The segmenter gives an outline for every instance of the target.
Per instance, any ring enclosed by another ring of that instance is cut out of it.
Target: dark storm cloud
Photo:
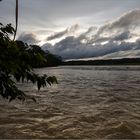
[[[98,33],[97,31],[96,38],[97,38],[104,33],[109,32],[110,32],[110,35],[113,30],[115,34],[116,33],[121,31],[125,31],[131,29],[136,29],[134,28],[140,24],[140,9],[136,9],[138,10],[133,10],[129,12],[127,12],[127,13],[123,15],[119,18],[111,23],[109,23],[99,28]]]
[[[59,38],[63,37],[68,31],[67,28],[66,30],[56,33],[48,37],[47,36],[47,41],[53,40]]]
[[[137,25],[140,24],[140,11],[138,8],[137,10],[133,10],[129,12],[128,12],[122,16],[117,20],[109,25],[108,28],[110,29],[119,28],[123,28],[127,29],[130,28],[134,28],[132,27]]]
[[[80,25],[76,24],[72,26],[71,27],[64,30],[60,32],[54,33],[54,34],[47,37],[47,41],[53,40],[59,38],[63,37],[65,35],[72,33],[74,34],[75,32],[79,27],[79,26]]]
[[[112,42],[110,41],[122,41],[130,39],[132,36],[135,36],[135,34],[131,35],[130,31],[123,31],[125,32],[121,32],[117,34],[111,36],[105,37],[101,37],[94,39],[94,44],[95,43],[100,43],[108,41]],[[93,41],[91,41],[92,42],[93,44]],[[137,35],[136,34],[136,36],[137,36]]]
[[[94,33],[92,32],[96,32],[97,28],[95,27],[90,27],[86,30],[88,31],[84,31],[86,32],[80,34],[78,37],[79,40],[88,40],[88,35]]]
[[[140,43],[139,38],[137,41],[133,42],[127,42],[127,40],[131,39],[136,36],[138,36],[133,33],[132,34],[132,29],[131,27],[135,28],[136,27],[140,27],[137,23],[138,23],[140,19],[138,19],[140,11],[140,10],[134,10],[127,13],[119,18],[113,22],[105,25],[99,28],[99,29],[95,35],[87,36],[91,33],[96,30],[94,28],[90,28],[86,31],[77,37],[71,36],[69,36],[57,43],[53,46],[49,47],[45,45],[44,44],[43,49],[47,49],[51,52],[58,55],[62,56],[63,59],[77,59],[81,58],[98,57],[104,56],[112,54],[119,52],[123,52],[124,53],[119,53],[122,55],[129,51],[133,50],[139,50],[140,48]],[[104,32],[105,30],[108,35],[104,37]],[[112,35],[113,30],[118,31],[113,34]],[[127,55],[131,55],[130,51]],[[99,31],[101,31],[100,33],[99,35]],[[135,54],[134,52],[133,55]]]
[[[140,48],[139,43],[137,42],[134,43],[124,42],[119,43],[115,42],[108,42],[107,44],[103,45],[99,44],[93,45],[89,45],[79,42],[80,41],[73,37],[67,37],[67,38],[61,41],[55,45],[50,47],[46,46],[48,45],[43,45],[43,49],[46,50],[48,50],[53,53],[58,55],[62,56],[63,59],[78,59],[82,58],[99,57],[110,54],[121,51],[135,50],[139,50]]]
[[[115,36],[110,40],[114,41],[123,41],[128,39],[132,37],[130,33],[130,31],[125,31]]]

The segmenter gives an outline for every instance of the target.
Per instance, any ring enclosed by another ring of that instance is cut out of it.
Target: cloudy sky
[[[19,0],[19,25],[17,38],[26,42],[31,43],[37,43],[42,45],[43,49],[49,49],[52,53],[60,55],[65,59],[97,58],[105,58],[128,57],[139,57],[140,51],[140,38],[139,40],[140,32],[140,0]],[[3,0],[0,4],[0,18],[2,23],[12,23],[14,26],[14,16],[15,0]]]

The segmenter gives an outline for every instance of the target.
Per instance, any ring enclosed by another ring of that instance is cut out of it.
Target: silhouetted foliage
[[[33,71],[33,67],[32,63],[34,62],[38,64],[41,64],[46,63],[46,60],[44,56],[41,52],[38,51],[38,47],[34,46],[35,47],[31,46],[30,47],[22,42],[18,41],[16,42],[11,40],[9,36],[14,34],[15,31],[11,24],[7,24],[5,27],[1,22],[0,25],[0,95],[4,98],[9,99],[7,100],[11,101],[15,99],[19,99],[24,101],[26,98],[30,98],[34,100],[36,100],[35,99],[26,94],[22,91],[18,89],[14,80],[15,78],[17,81],[21,81],[24,82],[25,80],[28,81],[32,82],[32,83],[37,85],[39,91],[41,87],[45,87],[48,83],[50,85],[54,83],[57,83],[56,77],[52,76],[42,75],[44,76],[38,76],[40,75],[34,73]]]
[[[47,65],[45,66],[57,66],[62,64],[62,58],[59,56],[51,54],[48,50],[48,52],[45,52],[45,57],[47,61]]]
[[[31,66],[35,68],[40,67],[56,66],[57,66],[62,64],[62,60],[61,57],[51,54],[49,51],[44,51],[37,45],[29,45],[21,41],[16,41],[18,47],[21,48],[26,48],[26,52],[27,50],[30,55],[30,57],[35,61],[31,61],[30,64],[33,65]],[[40,59],[43,61],[38,61],[38,59]]]

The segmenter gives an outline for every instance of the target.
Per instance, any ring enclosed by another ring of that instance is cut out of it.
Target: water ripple
[[[23,103],[16,101],[9,103],[0,99],[0,113],[1,111],[0,120],[0,138],[3,139],[13,138],[13,139],[17,138],[21,139],[22,138],[26,139],[35,138],[42,139],[40,138],[79,139],[140,139],[140,90],[139,86],[140,82],[140,66],[101,66],[97,67],[93,66],[76,66],[74,67],[70,66],[68,67],[62,67],[50,68],[36,69],[36,72],[40,74],[49,74],[54,75],[58,78],[59,84],[54,86],[45,88],[38,92],[35,87],[31,83],[27,84],[18,83],[18,86],[28,94],[33,95],[37,98],[37,103],[35,103],[30,101]]]

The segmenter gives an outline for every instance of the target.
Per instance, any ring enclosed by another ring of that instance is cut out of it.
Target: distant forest
[[[104,59],[100,60],[87,60],[89,61],[83,60],[71,61],[63,62],[63,65],[140,65],[140,58],[123,58],[121,59],[114,59],[102,60]]]

